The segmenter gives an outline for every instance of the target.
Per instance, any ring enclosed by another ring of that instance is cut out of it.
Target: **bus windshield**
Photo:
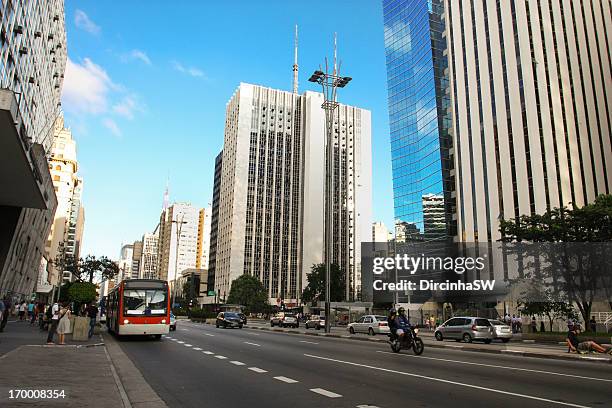
[[[161,315],[165,315],[167,312],[167,292],[164,290],[146,289],[126,289],[123,296],[124,308],[124,315],[142,315],[146,316]]]

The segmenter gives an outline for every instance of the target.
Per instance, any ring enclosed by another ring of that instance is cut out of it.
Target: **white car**
[[[501,339],[505,343],[509,342],[513,335],[512,332],[511,327],[502,321],[493,319],[488,319],[493,328],[493,339]]]
[[[379,315],[367,315],[363,316],[355,322],[348,325],[347,329],[351,334],[360,333],[366,333],[370,335],[383,334],[388,334],[390,331],[388,324],[387,317]]]

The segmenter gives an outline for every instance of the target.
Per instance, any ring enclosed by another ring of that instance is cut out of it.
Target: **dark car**
[[[247,325],[247,318],[245,314],[243,313],[237,313],[240,319],[242,324],[245,325]]]
[[[241,329],[243,325],[239,316],[238,313],[232,312],[221,312],[217,315],[216,322],[216,327],[231,328],[236,327]]]

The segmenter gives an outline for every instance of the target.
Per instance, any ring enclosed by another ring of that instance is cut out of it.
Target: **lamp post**
[[[180,221],[176,220],[171,221],[172,224],[177,224],[177,235],[175,263],[175,274],[173,284],[172,303],[172,307],[174,307],[176,295],[177,287],[176,289],[176,284],[178,272],[178,259],[180,239],[181,235],[182,225],[188,223],[184,219],[184,214],[182,213]]]
[[[316,70],[309,79],[309,82],[317,83],[322,86],[324,101],[322,108],[324,109],[326,118],[325,124],[326,134],[326,160],[325,193],[325,205],[324,240],[325,244],[324,257],[326,273],[325,278],[325,332],[329,333],[331,328],[330,307],[331,266],[333,250],[333,155],[333,129],[335,112],[339,104],[336,100],[337,88],[343,88],[353,79],[350,77],[341,77],[337,71],[334,61],[334,70],[330,73],[326,62],[325,72],[320,70]]]

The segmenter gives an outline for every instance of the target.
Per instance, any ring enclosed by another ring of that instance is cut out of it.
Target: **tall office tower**
[[[197,242],[196,264],[196,268],[208,270],[209,266],[210,237],[211,233],[211,207],[206,208],[199,209],[198,237]]]
[[[200,209],[187,203],[174,203],[162,212],[160,220],[160,231],[158,247],[158,267],[159,279],[166,280],[172,284],[183,270],[196,267],[199,220],[199,213]]]
[[[158,279],[158,228],[152,233],[147,233],[143,235],[142,242],[143,244],[141,261],[140,263],[139,278],[144,279]]]
[[[207,285],[208,290],[215,290],[216,258],[217,248],[218,226],[219,212],[220,190],[222,166],[223,150],[215,157],[215,163],[213,189],[212,207],[211,214],[211,224],[209,258]]]
[[[382,243],[390,241],[393,237],[393,233],[389,231],[385,224],[382,222],[374,222],[372,225],[372,242],[382,242]]]
[[[429,234],[426,239],[445,240],[455,235],[454,209],[452,163],[450,155],[451,139],[449,132],[450,124],[447,112],[450,107],[445,74],[447,60],[444,53],[445,47],[443,11],[440,0],[383,0],[384,31],[388,84],[388,94],[391,140],[395,217],[397,221],[413,224],[424,234],[425,211],[422,197],[432,194],[442,196],[445,213],[443,228],[435,230],[440,234]]]
[[[143,240],[139,241],[134,241],[133,246],[133,250],[131,270],[131,279],[138,279],[140,275],[140,269],[142,260],[143,250]]]
[[[612,173],[612,85],[610,36],[612,32],[612,6],[609,0],[446,1],[448,54],[451,62],[449,72],[453,105],[453,128],[457,174],[458,226],[460,239],[468,241],[495,241],[500,238],[499,218],[509,219],[528,214],[543,213],[548,209],[574,203],[581,206],[594,200],[597,195],[611,193]]]
[[[216,290],[228,294],[232,281],[244,273],[258,277],[268,292],[271,301],[276,305],[281,298],[286,304],[297,304],[312,265],[323,261],[325,150],[325,115],[322,109],[323,95],[309,91],[301,95],[248,84],[242,82],[226,107],[226,124],[221,173],[214,273]],[[333,232],[334,251],[331,258],[347,275],[347,298],[351,300],[360,297],[360,243],[371,238],[371,180],[370,111],[340,104],[334,131],[334,207]]]
[[[119,271],[117,277],[117,282],[120,282],[124,280],[131,279],[132,275],[133,248],[133,244],[126,244],[121,247],[120,255],[118,263],[118,267]]]
[[[78,258],[80,254],[80,243],[82,239],[84,216],[82,202],[82,195],[83,179],[77,175],[78,165],[76,143],[72,136],[71,130],[65,127],[63,118],[61,115],[56,121],[54,127],[54,136],[49,163],[49,169],[53,182],[55,192],[58,202],[50,232],[45,247],[45,257],[49,261],[48,270],[48,282],[54,285],[58,285],[61,271],[56,270],[54,266],[57,259],[68,255]]]
[[[59,105],[66,60],[66,37],[64,19],[64,5],[62,0],[19,1],[13,0],[0,2],[0,192],[0,286],[0,296],[10,294],[16,298],[30,296],[35,284],[57,203],[49,171],[47,158],[53,139],[53,125],[59,112]]]

